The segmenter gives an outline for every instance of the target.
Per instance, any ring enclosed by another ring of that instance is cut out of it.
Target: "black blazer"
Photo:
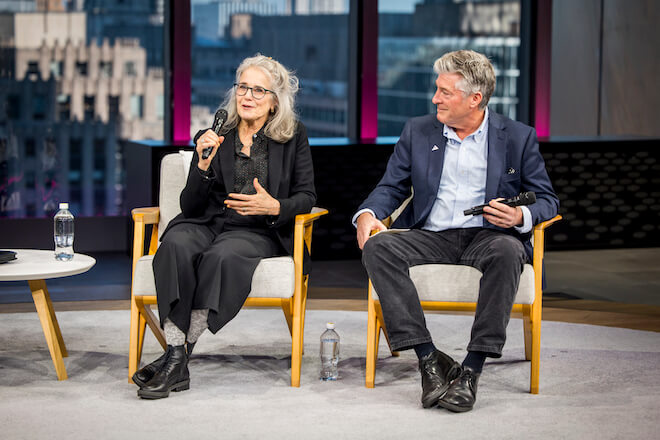
[[[305,126],[299,122],[294,136],[288,142],[280,143],[268,138],[268,193],[280,202],[280,215],[275,217],[265,215],[264,220],[266,226],[273,229],[282,246],[290,256],[293,252],[294,219],[296,215],[310,212],[316,200],[312,159]],[[172,226],[181,223],[206,224],[216,215],[222,220],[227,216],[224,204],[214,203],[214,200],[224,201],[229,193],[234,191],[234,145],[236,129],[225,134],[225,139],[211,162],[214,177],[208,180],[203,178],[197,167],[198,153],[194,152],[186,184],[180,196],[181,213],[170,222],[162,235],[161,240]],[[309,266],[309,256],[306,247],[304,266]],[[206,130],[202,130],[196,135],[196,139]]]

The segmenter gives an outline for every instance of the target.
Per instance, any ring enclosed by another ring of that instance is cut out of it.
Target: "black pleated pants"
[[[251,289],[252,276],[261,259],[283,254],[281,247],[269,230],[258,231],[238,228],[231,230],[224,229],[220,231],[207,225],[180,223],[170,228],[164,237],[154,257],[153,266],[161,327],[167,317],[181,330],[187,334],[190,324],[190,317],[192,309],[209,309],[208,323],[210,331],[214,333],[235,317],[244,303]]]

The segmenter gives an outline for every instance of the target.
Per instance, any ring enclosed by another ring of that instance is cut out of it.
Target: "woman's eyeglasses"
[[[234,86],[236,90],[236,94],[239,96],[243,96],[247,94],[248,90],[250,90],[252,95],[254,99],[261,99],[268,93],[274,93],[274,92],[263,87],[259,86],[250,87],[246,85],[242,84],[236,84],[235,82]]]

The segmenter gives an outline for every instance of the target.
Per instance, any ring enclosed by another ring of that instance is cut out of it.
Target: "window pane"
[[[489,109],[514,119],[517,115],[518,95],[517,83],[520,72],[518,56],[520,44],[520,0],[466,0],[461,2],[430,0],[379,0],[378,81],[378,136],[399,136],[406,120],[412,117],[436,112],[431,100],[435,90],[434,82],[437,77],[432,68],[433,62],[447,52],[462,49],[470,49],[485,54],[495,66],[497,84],[495,91],[489,102]]]
[[[300,81],[301,88],[297,96],[296,105],[301,119],[307,128],[309,136],[348,136],[348,73],[349,69],[348,24],[348,0],[303,1],[293,2],[285,0],[192,0],[191,13],[194,36],[192,44],[192,87],[191,136],[201,129],[210,127],[215,112],[234,83],[236,69],[242,60],[258,52],[276,59],[289,69],[295,71]],[[297,5],[291,10],[291,3]]]
[[[51,217],[60,202],[69,202],[75,216],[126,215],[124,196],[125,177],[120,140],[125,139],[163,139],[163,108],[144,104],[163,101],[163,1],[122,1],[87,0],[59,2],[0,1],[0,11],[3,17],[3,46],[0,50],[0,217]],[[46,19],[46,7],[50,10]]]
[[[131,116],[134,118],[141,118],[143,114],[143,97],[140,95],[133,95],[132,94],[130,103],[131,105]]]

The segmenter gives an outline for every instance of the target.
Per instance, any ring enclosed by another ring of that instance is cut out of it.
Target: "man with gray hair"
[[[559,204],[546,171],[534,129],[490,111],[487,106],[495,87],[494,67],[485,56],[473,51],[461,50],[446,54],[434,62],[436,92],[432,99],[437,113],[411,119],[407,122],[390,158],[384,176],[353,217],[359,246],[363,251],[362,261],[378,294],[392,351],[414,349],[418,357],[422,381],[422,404],[424,408],[440,406],[455,412],[470,411],[474,406],[479,377],[486,357],[501,358],[511,309],[524,263],[531,260],[530,236],[533,225],[556,216]],[[467,356],[461,365],[435,347],[426,324],[416,289],[409,275],[409,266],[428,263],[459,264],[473,266],[482,272],[479,296]],[[387,229],[381,220],[391,215],[412,192],[414,196],[393,224],[393,228],[409,228],[406,232],[370,235],[371,231]],[[497,200],[515,196],[524,191],[534,191],[537,201],[530,206],[512,207]],[[482,215],[464,215],[464,210],[486,203]]]

